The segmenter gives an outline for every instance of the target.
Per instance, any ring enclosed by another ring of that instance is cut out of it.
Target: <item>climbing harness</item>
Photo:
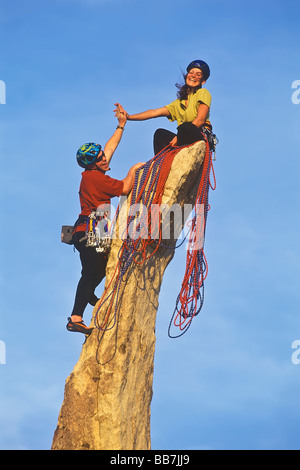
[[[97,252],[109,253],[111,244],[110,225],[111,225],[110,220],[108,217],[108,213],[107,211],[102,215],[97,215],[97,212],[93,211],[87,218],[87,222],[86,227],[85,236],[79,240],[81,242],[86,241],[86,247],[94,247]]]
[[[204,124],[202,127],[202,132],[205,136],[207,140],[209,147],[210,150],[212,154],[212,160],[215,161],[216,159],[216,147],[219,142],[219,141],[215,133],[212,132],[212,126],[209,124]]]
[[[113,275],[100,300],[97,305],[94,320],[95,326],[98,330],[98,350],[105,331],[118,327],[118,307],[121,291],[121,287],[133,263],[142,264],[156,252],[160,246],[164,246],[160,223],[149,231],[151,207],[160,207],[164,188],[174,157],[183,148],[167,146],[136,172],[134,184],[131,194],[130,207],[138,208],[133,214],[129,212],[127,217],[126,226],[122,235],[123,242],[118,254],[118,261]],[[207,276],[207,261],[205,257],[203,248],[207,215],[209,209],[208,198],[209,188],[215,189],[216,183],[212,160],[214,149],[210,144],[206,133],[203,133],[206,149],[192,220],[188,221],[189,229],[189,235],[186,263],[186,269],[180,292],[177,298],[175,307],[168,330],[169,336],[174,338],[183,335],[190,326],[193,319],[200,311],[203,305],[204,297],[204,281]],[[179,328],[180,334],[173,335],[172,327]],[[177,246],[167,245],[168,249],[175,249],[183,244]],[[139,211],[139,204],[147,210]],[[200,237],[203,241],[199,246],[197,242]],[[117,208],[116,219],[120,211],[120,207]],[[211,185],[211,174],[215,182]],[[106,304],[106,310],[101,308]],[[157,235],[153,238],[153,232]],[[117,331],[115,335],[117,342]]]
[[[77,225],[82,222],[86,222],[85,236],[78,241],[81,242],[86,241],[86,247],[94,247],[97,252],[102,252],[107,253],[110,251],[111,243],[111,221],[109,217],[109,211],[101,208],[101,206],[98,207],[97,210],[92,210],[92,207],[83,195],[81,191],[79,191],[79,194],[83,199],[91,212],[88,216],[80,216],[76,223]]]

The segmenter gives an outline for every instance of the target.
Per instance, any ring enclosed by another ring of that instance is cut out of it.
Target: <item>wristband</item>
[[[115,128],[117,129],[121,129],[124,130],[124,127],[123,127],[119,125]]]

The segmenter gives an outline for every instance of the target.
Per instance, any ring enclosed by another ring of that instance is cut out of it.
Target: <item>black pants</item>
[[[191,144],[200,140],[204,140],[204,137],[202,133],[202,126],[199,128],[190,122],[186,122],[177,127],[177,134],[165,129],[157,129],[154,134],[153,140],[154,154],[156,155],[164,148],[168,145],[173,138],[177,135],[177,145],[180,146],[187,145]]]
[[[105,277],[105,273],[107,261],[107,256],[102,252],[98,253],[94,247],[86,247],[86,243],[85,240],[81,242],[79,240],[85,236],[85,232],[80,231],[74,234],[73,239],[75,248],[79,251],[82,267],[81,276],[77,288],[73,310],[71,315],[77,315],[82,317],[85,309],[88,303],[94,305],[97,299],[94,291],[103,279]]]

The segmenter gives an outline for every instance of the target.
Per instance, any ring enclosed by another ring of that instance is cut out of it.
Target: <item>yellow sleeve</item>
[[[170,105],[165,105],[165,106],[168,110],[170,114],[170,117],[167,118],[172,122],[176,119],[176,102],[180,100],[177,99],[169,104]]]
[[[212,98],[210,93],[207,89],[203,88],[200,88],[196,93],[196,97],[197,101],[200,101],[207,105],[209,107],[211,107],[211,102]]]

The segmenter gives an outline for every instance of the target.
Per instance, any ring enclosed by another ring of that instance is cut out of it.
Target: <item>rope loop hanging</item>
[[[117,326],[118,322],[117,313],[122,283],[126,281],[126,276],[133,263],[140,265],[153,256],[162,244],[161,226],[159,217],[154,217],[155,223],[150,215],[153,208],[160,207],[165,185],[175,156],[183,148],[168,146],[150,160],[137,171],[130,199],[130,208],[122,237],[123,242],[118,254],[118,261],[113,275],[100,300],[97,305],[94,320],[95,326],[99,331],[99,343],[104,332]],[[199,314],[204,302],[204,282],[208,273],[207,261],[204,252],[204,243],[207,215],[209,208],[208,200],[209,188],[215,190],[216,182],[212,159],[212,151],[204,134],[206,146],[205,156],[203,161],[201,177],[194,206],[192,219],[187,222],[189,231],[185,273],[168,329],[169,336],[173,338],[181,336],[186,332],[195,316]],[[179,333],[175,335],[171,332],[173,328],[179,329]],[[115,222],[120,211],[118,206]],[[152,244],[152,250],[147,249]],[[101,308],[106,304],[106,310]],[[213,184],[210,183],[212,174]],[[139,207],[143,208],[142,215]]]

